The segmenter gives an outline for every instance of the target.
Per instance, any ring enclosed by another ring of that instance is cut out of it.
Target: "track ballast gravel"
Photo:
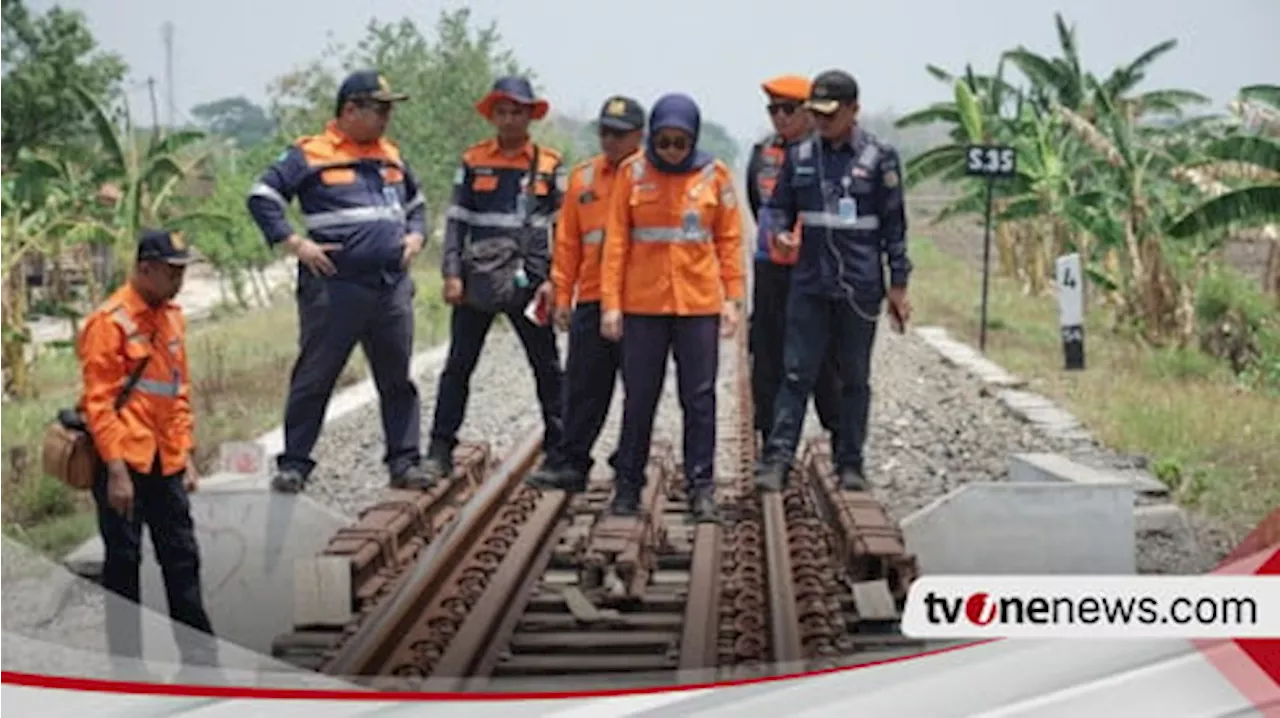
[[[867,451],[868,476],[877,495],[897,521],[967,482],[1007,479],[1009,454],[1021,452],[1061,452],[1100,468],[1131,469],[1133,460],[1093,445],[1065,445],[1015,417],[985,392],[977,378],[944,362],[934,350],[912,333],[898,335],[883,322],[876,339],[872,380],[873,403]],[[531,372],[515,334],[501,321],[494,326],[473,377],[467,415],[460,436],[462,440],[488,440],[499,456],[510,450],[518,439],[541,427]],[[319,464],[307,494],[350,516],[379,499],[388,479],[381,463],[382,435],[376,406],[367,406],[326,426],[314,455]],[[1160,537],[1140,541],[1138,562],[1141,572],[1201,572],[1211,569],[1221,551],[1211,550],[1191,558]],[[668,438],[680,454],[680,413],[671,364],[655,424],[654,439]],[[733,411],[733,346],[727,339],[721,345],[718,413]],[[600,468],[616,443],[621,415],[622,390],[619,384],[606,425],[593,453]],[[417,378],[423,403],[423,438],[428,437],[439,369]],[[817,435],[821,431],[811,405],[806,422],[806,435]],[[561,336],[561,358],[567,344]]]

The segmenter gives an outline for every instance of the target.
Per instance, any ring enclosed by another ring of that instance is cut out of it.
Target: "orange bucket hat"
[[[490,92],[477,102],[475,106],[478,112],[485,117],[491,119],[494,105],[499,101],[504,99],[516,102],[520,104],[532,106],[532,118],[536,120],[545,116],[549,109],[549,104],[546,100],[535,97],[531,85],[524,77],[509,76],[500,78],[495,82]]]

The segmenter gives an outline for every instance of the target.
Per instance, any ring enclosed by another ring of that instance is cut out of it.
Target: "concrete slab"
[[[269,493],[269,470],[248,474],[233,472],[222,472],[202,477],[199,494],[227,490],[234,492],[252,490]],[[376,390],[371,377],[336,393],[328,405],[325,417],[326,424],[376,400]],[[96,535],[63,557],[63,564],[71,571],[82,576],[96,576],[100,569],[103,547],[100,539]],[[414,377],[441,369],[449,347],[445,344],[422,352],[413,357],[411,367]],[[254,440],[269,459],[283,451],[283,427],[277,427]]]
[[[201,552],[206,607],[218,636],[269,656],[272,638],[291,629],[294,619],[294,590],[295,560],[311,558],[324,549],[333,533],[350,522],[348,518],[303,495],[264,493],[253,488],[237,490],[228,485],[191,495],[191,510]],[[156,612],[167,613],[163,583],[150,539],[143,539],[142,603]],[[81,575],[97,576],[101,573],[102,545],[96,538],[64,560],[64,564]]]
[[[164,680],[175,672],[180,661],[174,630],[188,640],[196,635],[193,630],[169,620],[166,610],[141,609],[142,660],[112,656],[106,652],[106,623],[108,612],[124,606],[122,599],[93,583],[77,577],[22,544],[5,538],[3,552],[5,561],[4,644],[4,669],[119,680],[121,672],[143,678],[142,670],[151,672],[146,680]],[[225,640],[217,640],[220,671],[188,666],[182,682],[190,683],[327,688],[352,688],[346,682],[308,672]],[[33,601],[43,599],[45,605],[38,611],[31,610]]]
[[[987,359],[972,347],[951,338],[945,328],[931,326],[915,328],[916,334],[939,353],[945,361],[966,370],[978,378],[985,384],[992,386],[1013,388],[1026,385],[1026,381],[1010,373],[1003,368]]]
[[[917,556],[922,574],[1132,574],[1135,570],[1135,541],[1132,485],[1122,482],[1079,484],[1067,482],[1043,481],[974,483],[963,486],[904,519],[901,524],[907,548]]]
[[[1194,535],[1189,519],[1180,507],[1172,504],[1161,504],[1136,507],[1134,511],[1135,525],[1135,530],[1141,533],[1150,532],[1177,535]]]
[[[1121,482],[1130,484],[1136,492],[1147,494],[1167,494],[1167,487],[1143,472],[1101,470],[1073,460],[1063,455],[1050,453],[1023,453],[1009,456],[1009,480],[1014,481],[1060,481],[1081,484],[1105,484]]]

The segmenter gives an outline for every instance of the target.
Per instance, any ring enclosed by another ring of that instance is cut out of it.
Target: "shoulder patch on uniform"
[[[630,165],[631,177],[633,181],[638,181],[644,177],[646,169],[646,162],[642,156],[631,161]]]
[[[731,209],[737,207],[737,197],[736,192],[731,181],[727,181],[720,187],[720,201],[723,206]]]
[[[883,183],[888,188],[894,188],[898,186],[900,180],[898,172],[895,170],[891,169],[883,173]]]
[[[814,149],[814,142],[812,138],[808,138],[797,145],[797,159],[803,161],[808,160],[812,157]]]
[[[279,155],[275,158],[274,162],[278,163],[282,162],[288,158],[289,154],[289,148],[281,151]]]

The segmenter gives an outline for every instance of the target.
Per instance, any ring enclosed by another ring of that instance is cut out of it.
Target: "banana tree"
[[[1222,233],[1234,229],[1256,229],[1260,237],[1271,242],[1271,250],[1264,278],[1264,289],[1280,299],[1280,235],[1276,230],[1280,220],[1280,140],[1262,136],[1237,135],[1219,140],[1206,148],[1207,162],[1178,168],[1180,175],[1195,181],[1210,197],[1171,223],[1166,230],[1169,236],[1182,239]],[[1225,181],[1237,180],[1237,186],[1231,187]]]
[[[115,184],[119,189],[119,198],[114,203],[113,233],[115,238],[116,267],[112,269],[109,285],[119,282],[122,267],[127,267],[136,237],[144,226],[161,224],[174,228],[185,228],[203,220],[218,221],[217,217],[202,212],[174,213],[172,205],[182,184],[208,158],[209,148],[197,145],[205,140],[206,134],[200,131],[184,130],[170,134],[157,130],[143,148],[126,112],[122,126],[117,124],[104,105],[96,98],[81,88],[76,90],[97,132],[103,157],[97,179]]]

